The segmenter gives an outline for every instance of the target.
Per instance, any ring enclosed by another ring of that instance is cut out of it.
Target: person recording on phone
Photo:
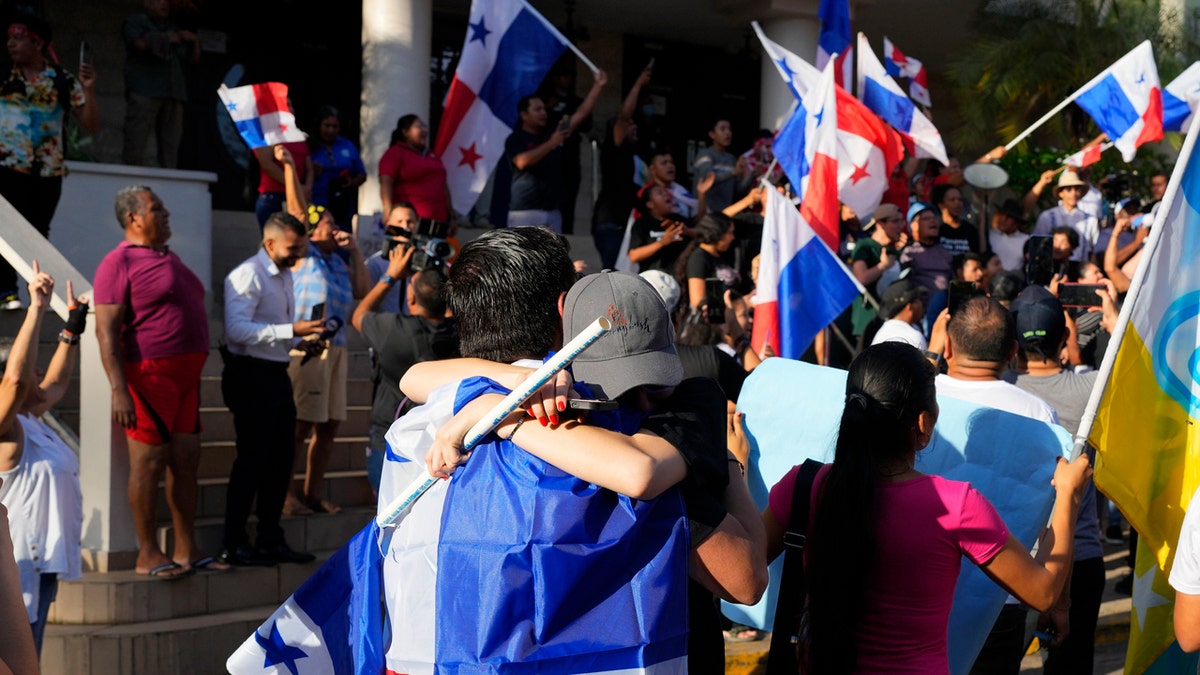
[[[256,254],[231,271],[224,281],[226,345],[223,349],[222,395],[233,416],[236,435],[236,457],[231,470],[227,494],[221,562],[232,565],[251,566],[311,560],[311,555],[294,551],[287,545],[279,523],[291,479],[295,449],[296,413],[288,371],[291,349],[298,339],[321,332],[324,320],[295,317],[291,267],[304,256],[308,246],[306,231],[300,221],[287,213],[275,213],[264,224],[262,246]],[[256,505],[257,541],[253,547],[245,531],[252,503]]]
[[[368,478],[374,492],[378,494],[386,447],[385,435],[397,417],[414,406],[405,399],[399,388],[399,381],[414,363],[459,357],[458,337],[454,322],[449,316],[444,289],[445,277],[440,267],[414,270],[412,263],[416,249],[410,244],[391,246],[386,258],[387,266],[372,288],[358,304],[351,319],[352,324],[363,336],[375,355],[374,388],[368,451]],[[402,286],[406,313],[380,311],[381,302]]]
[[[287,212],[299,218],[306,229],[309,240],[307,254],[293,265],[292,271],[295,320],[324,320],[327,328],[319,335],[329,344],[316,359],[308,351],[292,349],[289,370],[297,412],[296,433],[297,455],[307,455],[307,469],[303,492],[299,496],[289,493],[283,512],[288,515],[309,515],[314,512],[336,513],[341,509],[322,497],[323,479],[340,421],[346,419],[347,354],[345,332],[333,326],[347,321],[354,309],[354,301],[365,296],[370,287],[364,258],[352,233],[339,229],[330,212],[323,207],[307,203],[288,149],[278,144],[274,149],[275,158],[284,166]]]
[[[594,84],[574,114],[567,116],[555,127],[548,127],[548,113],[542,99],[536,96],[524,96],[517,103],[520,124],[505,141],[505,152],[512,165],[511,194],[508,219],[508,227],[540,226],[562,233],[562,215],[560,208],[565,190],[562,146],[592,113],[602,89],[607,82],[607,74],[602,69],[595,73]]]
[[[95,93],[96,71],[90,63],[80,63],[78,79],[60,65],[49,49],[53,37],[50,24],[39,16],[21,15],[7,26],[7,51],[14,67],[0,90],[0,194],[44,236],[49,237],[49,227],[61,195],[63,177],[66,173],[64,152],[68,118],[72,113],[80,126],[93,133],[99,130],[100,118]],[[19,310],[23,306],[17,294],[18,276],[8,262],[0,261],[0,310]]]

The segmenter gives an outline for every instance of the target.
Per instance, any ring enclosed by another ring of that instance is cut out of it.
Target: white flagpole
[[[1183,197],[1179,194],[1181,180],[1197,141],[1197,131],[1200,126],[1200,116],[1196,116],[1190,127],[1168,185],[1162,204],[1158,210],[1128,292],[1094,386],[1077,430],[1072,459],[1081,454],[1088,438],[1125,334],[1131,320],[1132,310],[1140,295],[1144,281],[1161,240],[1165,220],[1176,200]]]
[[[569,40],[552,24],[525,0],[521,0],[521,4],[527,9],[552,33],[565,44],[595,75],[600,69],[589,59]]]

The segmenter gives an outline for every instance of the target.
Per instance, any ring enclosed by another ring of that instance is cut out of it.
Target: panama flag
[[[269,82],[232,88],[222,84],[218,90],[218,95],[235,124],[239,133],[251,149],[288,142],[301,142],[306,140],[306,136],[296,125],[294,116],[288,106],[288,87],[282,83]]]
[[[397,524],[384,559],[384,595],[393,629],[386,656],[387,672],[421,675],[443,672],[686,673],[688,549],[686,519],[680,494],[673,489],[653,500],[633,500],[572,477],[506,441],[488,435],[449,481],[438,481]],[[424,456],[438,428],[471,399],[486,393],[509,393],[485,378],[473,378],[438,389],[428,403],[398,420],[386,435],[388,450],[379,502],[385,507],[413,477],[425,474]],[[612,424],[606,428],[636,431],[640,418],[631,425]],[[602,418],[589,415],[589,423],[601,425]],[[517,365],[541,366],[537,361]]]
[[[849,0],[821,0],[818,11],[821,27],[818,42],[818,49],[815,62],[817,68],[823,70],[832,55],[837,55],[835,61],[835,83],[847,89],[852,81],[853,49]]]
[[[1062,160],[1062,164],[1078,168],[1082,168],[1090,165],[1098,161],[1104,151],[1110,148],[1114,145],[1111,141],[1106,143],[1093,145],[1085,148]]]
[[[1190,126],[1192,116],[1200,103],[1200,61],[1193,64],[1166,86],[1162,93],[1163,103],[1163,130],[1179,132],[1187,130]]]
[[[888,179],[894,168],[902,161],[904,152],[901,138],[895,131],[840,86],[835,86],[837,101],[837,136],[838,198],[860,216],[866,218],[873,214],[888,186]],[[795,54],[769,39],[756,21],[753,26],[767,54],[798,101],[817,85],[821,72]]]
[[[868,108],[890,124],[912,144],[915,156],[937,159],[944,165],[949,164],[943,140],[931,121],[920,111],[887,72],[872,50],[865,35],[858,33],[858,95]]]
[[[766,190],[763,236],[752,340],[756,350],[769,343],[777,356],[800,359],[818,332],[826,327],[864,290],[833,251],[838,245],[840,223],[837,190],[837,103],[831,62],[780,132],[773,151],[802,198],[799,211],[775,190]]]
[[[884,61],[886,72],[893,77],[904,77],[909,78],[909,94],[912,99],[927,107],[931,107],[931,100],[929,94],[926,70],[922,62],[914,58],[905,56],[885,35],[884,40]]]
[[[1150,41],[1145,40],[1074,94],[1074,101],[1090,115],[1101,130],[1112,140],[1126,162],[1132,161],[1139,146],[1147,142],[1161,140],[1163,133],[1163,102],[1157,70]]]
[[[373,521],[336,553],[292,594],[227,661],[227,669],[231,674],[272,673],[298,675],[341,673],[360,675],[380,675],[383,671],[385,637],[382,606],[379,601],[381,590],[381,557],[377,543],[380,531]]]
[[[492,171],[503,155],[505,140],[519,122],[517,104],[522,97],[534,93],[550,68],[568,46],[568,41],[533,8],[521,0],[472,0],[468,29],[460,60],[446,98],[434,150],[445,166],[454,211],[466,213],[474,206]]]
[[[931,443],[916,456],[916,470],[971,484],[997,509],[1009,531],[1030,549],[1043,531],[1053,506],[1054,492],[1051,483],[1057,459],[1070,453],[1071,439],[1066,429],[1034,419],[939,395],[940,413]],[[752,496],[760,508],[767,508],[768,490],[807,457],[822,462],[833,461],[834,445],[844,405],[847,371],[773,357],[764,361],[747,379],[738,400],[738,409],[746,412],[745,425],[751,447],[746,479]],[[954,675],[968,673],[1008,594],[977,567],[963,559],[948,624],[948,671]],[[771,564],[771,585],[760,603],[751,607],[723,603],[723,613],[735,622],[771,630],[785,554]]]
[[[1117,504],[1139,534],[1126,672],[1196,673],[1196,657],[1185,657],[1174,638],[1172,615],[1175,594],[1167,582],[1185,511],[1200,481],[1200,375],[1195,362],[1200,332],[1200,268],[1194,263],[1200,255],[1200,156],[1195,151],[1199,123],[1193,120],[1126,299],[1110,346],[1079,431],[1097,448],[1095,475],[1096,487]]]

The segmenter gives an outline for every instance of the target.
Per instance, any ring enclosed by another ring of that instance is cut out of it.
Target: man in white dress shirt
[[[264,224],[262,249],[230,272],[224,282],[226,347],[221,350],[225,361],[222,379],[222,395],[234,418],[237,454],[231,472],[227,494],[222,561],[234,565],[271,565],[281,562],[310,562],[314,556],[291,550],[285,542],[280,522],[284,501],[291,479],[295,446],[296,410],[287,369],[291,360],[289,353],[295,339],[322,331],[323,319],[294,321],[293,285],[290,268],[305,252],[309,244],[303,225],[293,216],[281,212],[272,215]],[[245,531],[252,503],[256,503],[257,541],[253,548]]]

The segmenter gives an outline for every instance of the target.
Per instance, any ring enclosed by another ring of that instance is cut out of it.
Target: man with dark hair
[[[1074,281],[1078,278],[1080,262],[1077,258],[1076,253],[1080,245],[1080,234],[1071,226],[1060,226],[1052,229],[1052,257],[1054,264],[1054,272],[1056,276],[1065,275],[1065,280]]]
[[[868,297],[877,304],[879,300],[878,283],[885,272],[897,265],[899,252],[908,242],[905,216],[894,204],[886,203],[879,206],[867,226],[869,236],[858,240],[851,256],[851,271],[866,290],[866,294],[855,299],[852,308],[853,336],[861,339],[867,328],[877,316],[876,306],[868,302]]]
[[[524,96],[517,103],[519,124],[505,142],[505,153],[512,166],[511,194],[508,227],[531,226],[543,226],[560,233],[562,229],[562,215],[559,209],[565,188],[562,146],[592,113],[601,90],[608,80],[603,70],[596,72],[593,86],[575,113],[562,119],[561,123],[553,128],[547,128],[548,114],[543,100],[536,96]]]
[[[48,237],[50,224],[60,198],[65,167],[65,131],[68,114],[73,112],[79,124],[94,134],[99,128],[99,111],[94,90],[96,75],[91,63],[81,63],[78,79],[57,64],[57,58],[49,58],[49,47],[53,38],[50,24],[39,16],[27,15],[13,20],[7,27],[7,50],[14,67],[0,90],[0,193],[44,236]],[[0,260],[0,309],[13,310],[22,308],[17,293],[17,274],[7,262]]]
[[[166,244],[171,235],[169,212],[150,188],[138,184],[119,190],[115,202],[116,216],[124,231],[124,241],[99,264],[94,281],[96,329],[103,365],[112,386],[112,420],[124,429],[128,442],[130,469],[128,493],[139,549],[135,570],[141,574],[170,578],[190,573],[195,565],[213,561],[208,557],[198,559],[193,528],[197,497],[197,471],[199,460],[199,393],[201,373],[210,348],[203,283]],[[157,486],[166,471],[170,474],[167,485],[175,539],[173,562],[159,547],[156,535]]]
[[[600,255],[602,269],[611,269],[615,267],[626,225],[635,206],[637,186],[635,171],[635,147],[638,141],[638,126],[634,119],[636,105],[642,90],[650,82],[651,72],[648,67],[639,76],[623,101],[616,117],[608,124],[604,141],[600,151],[600,167],[601,187],[594,206],[593,214],[592,235],[596,248]]]
[[[1098,370],[1080,374],[1063,368],[1060,354],[1069,336],[1063,308],[1058,299],[1042,286],[1032,286],[1025,289],[1012,304],[1019,347],[1017,387],[1041,398],[1054,406],[1065,429],[1075,436],[1098,374]],[[1074,553],[1068,594],[1061,596],[1053,608],[1043,614],[1039,623],[1055,630],[1061,639],[1052,641],[1044,666],[1044,673],[1092,673],[1096,626],[1105,584],[1105,570],[1095,487],[1090,478],[1080,504],[1075,532]]]
[[[1011,303],[1025,287],[1024,277],[1020,272],[1005,270],[993,276],[986,293],[1004,307],[1009,308]]]
[[[936,377],[937,393],[1054,424],[1059,421],[1055,410],[1040,398],[1001,379],[1017,349],[1015,324],[1012,315],[994,300],[983,296],[968,299],[949,319],[945,343],[946,373]],[[1010,595],[973,666],[972,673],[1016,673],[1024,653],[1024,630],[1026,610]]]
[[[394,203],[384,217],[384,237],[393,240],[393,246],[403,247],[408,245],[418,223],[418,216],[414,207],[407,201]],[[389,278],[389,288],[380,301],[376,311],[407,314],[407,308],[404,301],[404,295],[407,291],[408,278]],[[375,281],[384,280],[389,265],[389,261],[385,251],[381,249],[366,258],[366,267],[369,280]]]
[[[676,200],[678,212],[685,217],[694,218],[703,215],[705,210],[700,203],[698,197],[689,192],[685,187],[676,181],[676,166],[670,149],[665,146],[660,146],[653,149],[646,158],[648,172],[650,180],[647,185],[656,184],[670,192]]]
[[[983,276],[983,260],[980,255],[972,251],[966,251],[968,252],[956,254],[953,259],[953,266],[955,278],[960,281],[965,281],[974,284],[978,286]]]
[[[452,314],[457,317],[470,317],[470,321],[460,321],[458,327],[462,354],[507,363],[522,358],[539,358],[563,343],[556,300],[568,291],[577,278],[564,238],[543,228],[514,228],[490,232],[464,246],[457,257],[445,289]]]
[[[694,236],[692,221],[676,213],[677,202],[670,191],[652,182],[638,193],[639,207],[643,215],[633,223],[629,239],[628,259],[638,265],[639,272],[657,269],[673,273],[677,260],[687,246],[687,240]]]
[[[735,202],[750,189],[755,178],[747,168],[745,157],[736,158],[729,151],[732,141],[732,129],[728,118],[723,116],[715,116],[706,132],[712,145],[699,151],[693,164],[694,187],[697,193],[701,192],[701,181],[711,181],[711,190],[707,191],[707,209],[713,211],[721,211]]]
[[[358,304],[351,319],[352,324],[363,336],[375,354],[374,388],[368,451],[368,477],[374,492],[378,494],[386,449],[385,435],[395,419],[413,407],[400,391],[398,383],[413,363],[458,357],[458,337],[453,319],[449,318],[445,290],[445,278],[440,270],[428,269],[413,273],[410,264],[414,251],[412,247],[396,246],[389,252],[387,268],[375,285]],[[408,314],[378,311],[383,298],[400,282],[405,282],[404,299]]]
[[[302,562],[313,559],[312,555],[294,551],[286,544],[280,520],[287,491],[291,481],[295,443],[296,413],[288,371],[290,349],[297,338],[321,332],[323,319],[295,320],[291,267],[304,256],[308,245],[305,229],[295,217],[279,211],[264,222],[262,246],[256,254],[231,271],[224,281],[225,298],[224,319],[228,344],[223,349],[222,395],[234,418],[237,454],[229,476],[221,562],[233,565],[271,565],[281,562]],[[257,543],[252,547],[245,531],[252,503],[256,505]]]

